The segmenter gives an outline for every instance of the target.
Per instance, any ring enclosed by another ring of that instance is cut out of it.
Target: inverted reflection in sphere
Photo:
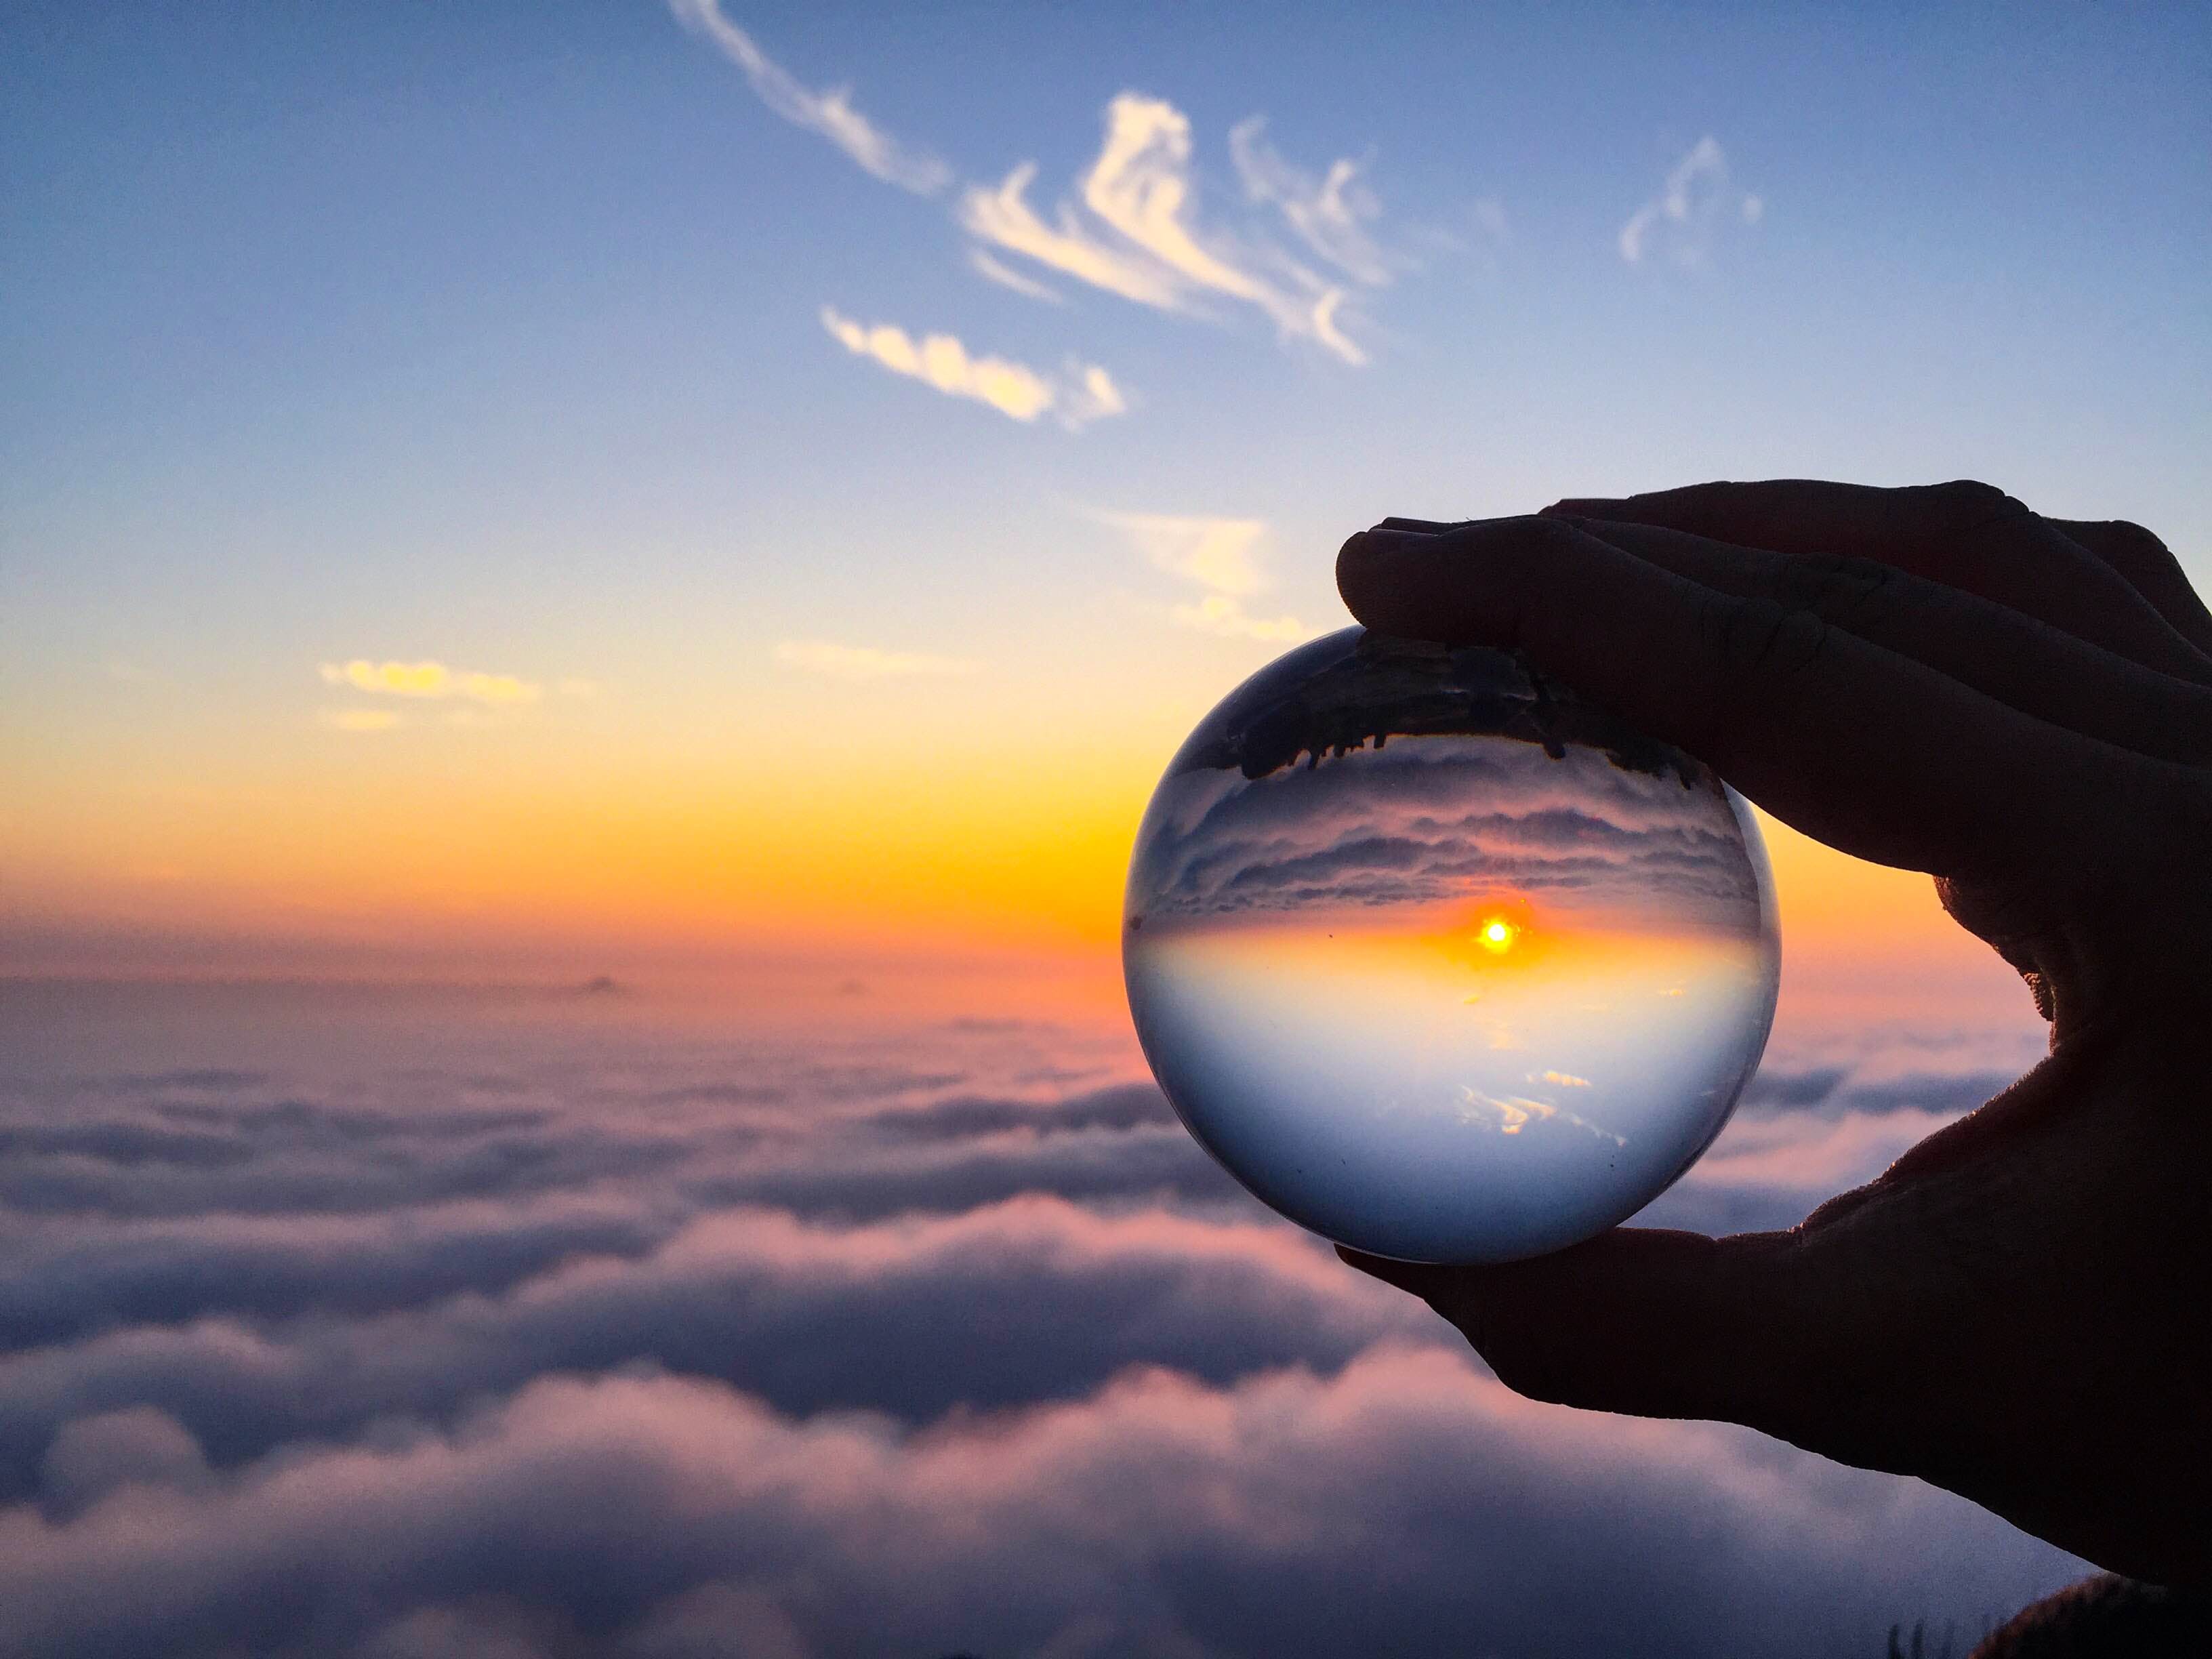
[[[1637,732],[1505,653],[1413,644],[1349,629],[1291,651],[1239,687],[1204,720],[1172,761],[1146,813],[1132,863],[1123,931],[1127,986],[1140,1041],[1161,1085],[1191,1131],[1256,1197],[1309,1229],[1370,1252],[1408,1260],[1497,1262],[1562,1248],[1626,1219],[1677,1178],[1718,1133],[1759,1058],[1775,1007],[1779,954],[1765,853],[1748,810],[1703,763]]]

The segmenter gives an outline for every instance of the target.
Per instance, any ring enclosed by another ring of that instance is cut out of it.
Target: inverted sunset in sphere
[[[1504,1261],[1562,1248],[1626,1219],[1676,1179],[1717,1135],[1758,1061],[1773,1016],[1779,959],[1770,875],[1750,811],[1703,763],[1636,732],[1504,653],[1392,641],[1352,628],[1291,651],[1233,691],[1185,742],[1153,796],[1133,854],[1123,930],[1125,975],[1138,1033],[1159,1083],[1194,1136],[1255,1195],[1310,1230],[1375,1254],[1419,1261]]]

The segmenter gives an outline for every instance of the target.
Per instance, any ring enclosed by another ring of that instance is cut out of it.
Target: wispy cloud
[[[1079,203],[1062,201],[1049,222],[1028,203],[1037,164],[1022,162],[994,189],[972,185],[962,197],[957,214],[964,229],[984,242],[1136,303],[1170,312],[1197,312],[1209,301],[1224,299],[1253,307],[1267,316],[1283,336],[1312,341],[1348,363],[1364,363],[1367,355],[1339,325],[1346,293],[1260,239],[1203,223],[1198,210],[1188,117],[1166,100],[1123,91],[1109,104],[1101,151],[1079,185]],[[1341,162],[1315,185],[1257,143],[1255,129],[1246,134],[1243,148],[1267,172],[1266,200],[1283,208],[1295,231],[1307,236],[1283,199],[1293,197],[1305,222],[1334,253],[1360,256],[1360,245],[1344,237],[1337,216],[1348,216],[1362,242],[1376,209],[1370,195],[1354,189],[1357,168]],[[1379,258],[1365,242],[1369,270]]]
[[[972,268],[987,280],[1025,297],[1055,305],[1066,303],[1057,290],[1012,270],[979,246],[969,249],[969,263]]]
[[[996,256],[1005,252],[1103,291],[1159,311],[1213,317],[1218,301],[1253,307],[1269,318],[1281,337],[1306,341],[1355,367],[1369,358],[1346,327],[1354,321],[1353,290],[1384,286],[1413,262],[1393,257],[1373,233],[1382,210],[1358,161],[1340,157],[1316,174],[1288,161],[1263,138],[1264,118],[1252,117],[1231,131],[1230,148],[1249,209],[1272,208],[1304,251],[1336,273],[1326,278],[1286,251],[1249,210],[1234,225],[1205,221],[1199,210],[1191,120],[1169,100],[1125,89],[1108,104],[1101,149],[1070,198],[1042,214],[1029,201],[1039,169],[1034,160],[1016,164],[996,185],[970,185],[959,193],[954,216],[970,238],[969,264],[985,280],[1031,299],[1059,303],[1059,292]],[[945,190],[954,176],[941,159],[900,144],[854,107],[848,86],[812,91],[766,55],[751,36],[725,15],[720,0],[667,0],[676,20],[739,66],[762,100],[785,118],[823,136],[872,175],[924,196]]]
[[[1264,139],[1265,118],[1255,115],[1233,127],[1229,137],[1232,158],[1249,201],[1273,204],[1309,251],[1358,281],[1376,287],[1393,280],[1395,266],[1368,228],[1381,215],[1380,203],[1361,178],[1362,164],[1347,158],[1337,159],[1319,179],[1287,161]]]
[[[321,723],[335,730],[355,733],[380,732],[394,729],[404,723],[402,714],[390,708],[327,708],[320,714]]]
[[[492,706],[511,706],[538,702],[543,696],[543,686],[510,674],[455,670],[436,660],[374,662],[365,659],[319,665],[319,676],[325,684],[373,694],[432,699],[459,698]]]
[[[930,654],[893,651],[819,641],[783,641],[774,653],[778,662],[810,672],[848,679],[871,680],[899,678],[962,676],[976,672],[981,665],[973,660]]]
[[[1158,568],[1206,590],[1197,600],[1176,604],[1169,614],[1176,624],[1218,635],[1286,642],[1305,638],[1308,631],[1294,617],[1259,617],[1246,613],[1243,601],[1271,586],[1260,556],[1267,531],[1263,520],[1214,517],[1107,513],[1096,515],[1099,520],[1122,532],[1136,550]]]
[[[969,234],[1101,289],[1141,304],[1171,311],[1186,309],[1182,290],[1171,274],[1136,252],[1115,247],[1085,228],[1069,204],[1060,204],[1055,223],[1048,224],[1029,206],[1026,193],[1038,170],[1036,162],[1024,162],[1012,169],[996,190],[971,185],[963,195],[957,216]]]
[[[1260,520],[1112,513],[1100,515],[1103,521],[1123,531],[1136,548],[1157,568],[1224,595],[1245,596],[1259,592],[1266,585],[1255,555],[1267,526]]]
[[[825,137],[873,176],[919,194],[935,194],[951,181],[951,172],[939,159],[904,148],[852,106],[850,87],[835,87],[820,92],[811,91],[764,54],[751,37],[725,17],[718,0],[669,0],[672,14],[688,29],[712,43],[742,70],[761,100],[782,118]]]
[[[1170,609],[1170,618],[1179,625],[1221,636],[1293,644],[1308,637],[1309,630],[1295,617],[1287,614],[1270,618],[1248,615],[1239,600],[1226,595],[1211,594],[1194,603],[1180,604]]]
[[[1071,360],[1060,375],[1044,374],[1019,362],[994,356],[975,356],[954,336],[934,332],[916,342],[902,329],[890,324],[863,325],[825,306],[820,318],[828,332],[854,355],[869,357],[895,374],[922,381],[945,394],[982,402],[1018,421],[1029,423],[1049,413],[1073,431],[1096,420],[1125,413],[1128,406],[1126,395],[1104,368]]]
[[[1709,256],[1712,237],[1718,225],[1732,218],[1753,225],[1762,218],[1765,205],[1760,197],[1738,191],[1733,184],[1726,155],[1717,140],[1709,134],[1699,140],[1670,170],[1659,195],[1638,208],[1624,224],[1617,238],[1620,257],[1630,264],[1642,264],[1649,254],[1686,266],[1702,265]]]

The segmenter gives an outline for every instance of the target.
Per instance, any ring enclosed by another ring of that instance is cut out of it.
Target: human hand
[[[1352,1265],[1424,1297],[1462,1329],[1506,1384],[1538,1399],[1640,1415],[1735,1420],[1848,1463],[1927,1478],[2112,1571],[2159,1583],[2212,1583],[2212,620],[2163,544],[2134,525],[2047,520],[1982,483],[1897,490],[1790,480],[1562,502],[1539,516],[1443,526],[1394,520],[1346,542],[1338,583],[1355,617],[1386,634],[1521,648],[1539,667],[1702,758],[1775,817],[1853,855],[1933,873],[1948,910],[2021,972],[2051,1029],[2050,1056],[2009,1089],[1789,1231],[1717,1238],[1622,1229],[1547,1257],[1496,1267],[1427,1267],[1342,1253]]]

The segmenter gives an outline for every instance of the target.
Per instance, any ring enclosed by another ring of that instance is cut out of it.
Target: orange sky
[[[841,983],[850,972],[1045,964],[1109,1000],[1126,854],[1158,768],[1206,695],[1176,685],[1117,723],[1043,703],[979,721],[969,687],[906,687],[742,727],[793,736],[743,741],[598,701],[570,717],[538,709],[501,728],[334,733],[295,722],[224,751],[145,744],[98,764],[55,742],[23,757],[46,781],[2,819],[9,971],[495,978],[565,981],[605,972],[643,981],[794,965],[808,982]],[[2005,970],[1942,917],[1925,878],[1845,859],[1766,820],[1795,994],[1988,1010],[2017,997]]]

